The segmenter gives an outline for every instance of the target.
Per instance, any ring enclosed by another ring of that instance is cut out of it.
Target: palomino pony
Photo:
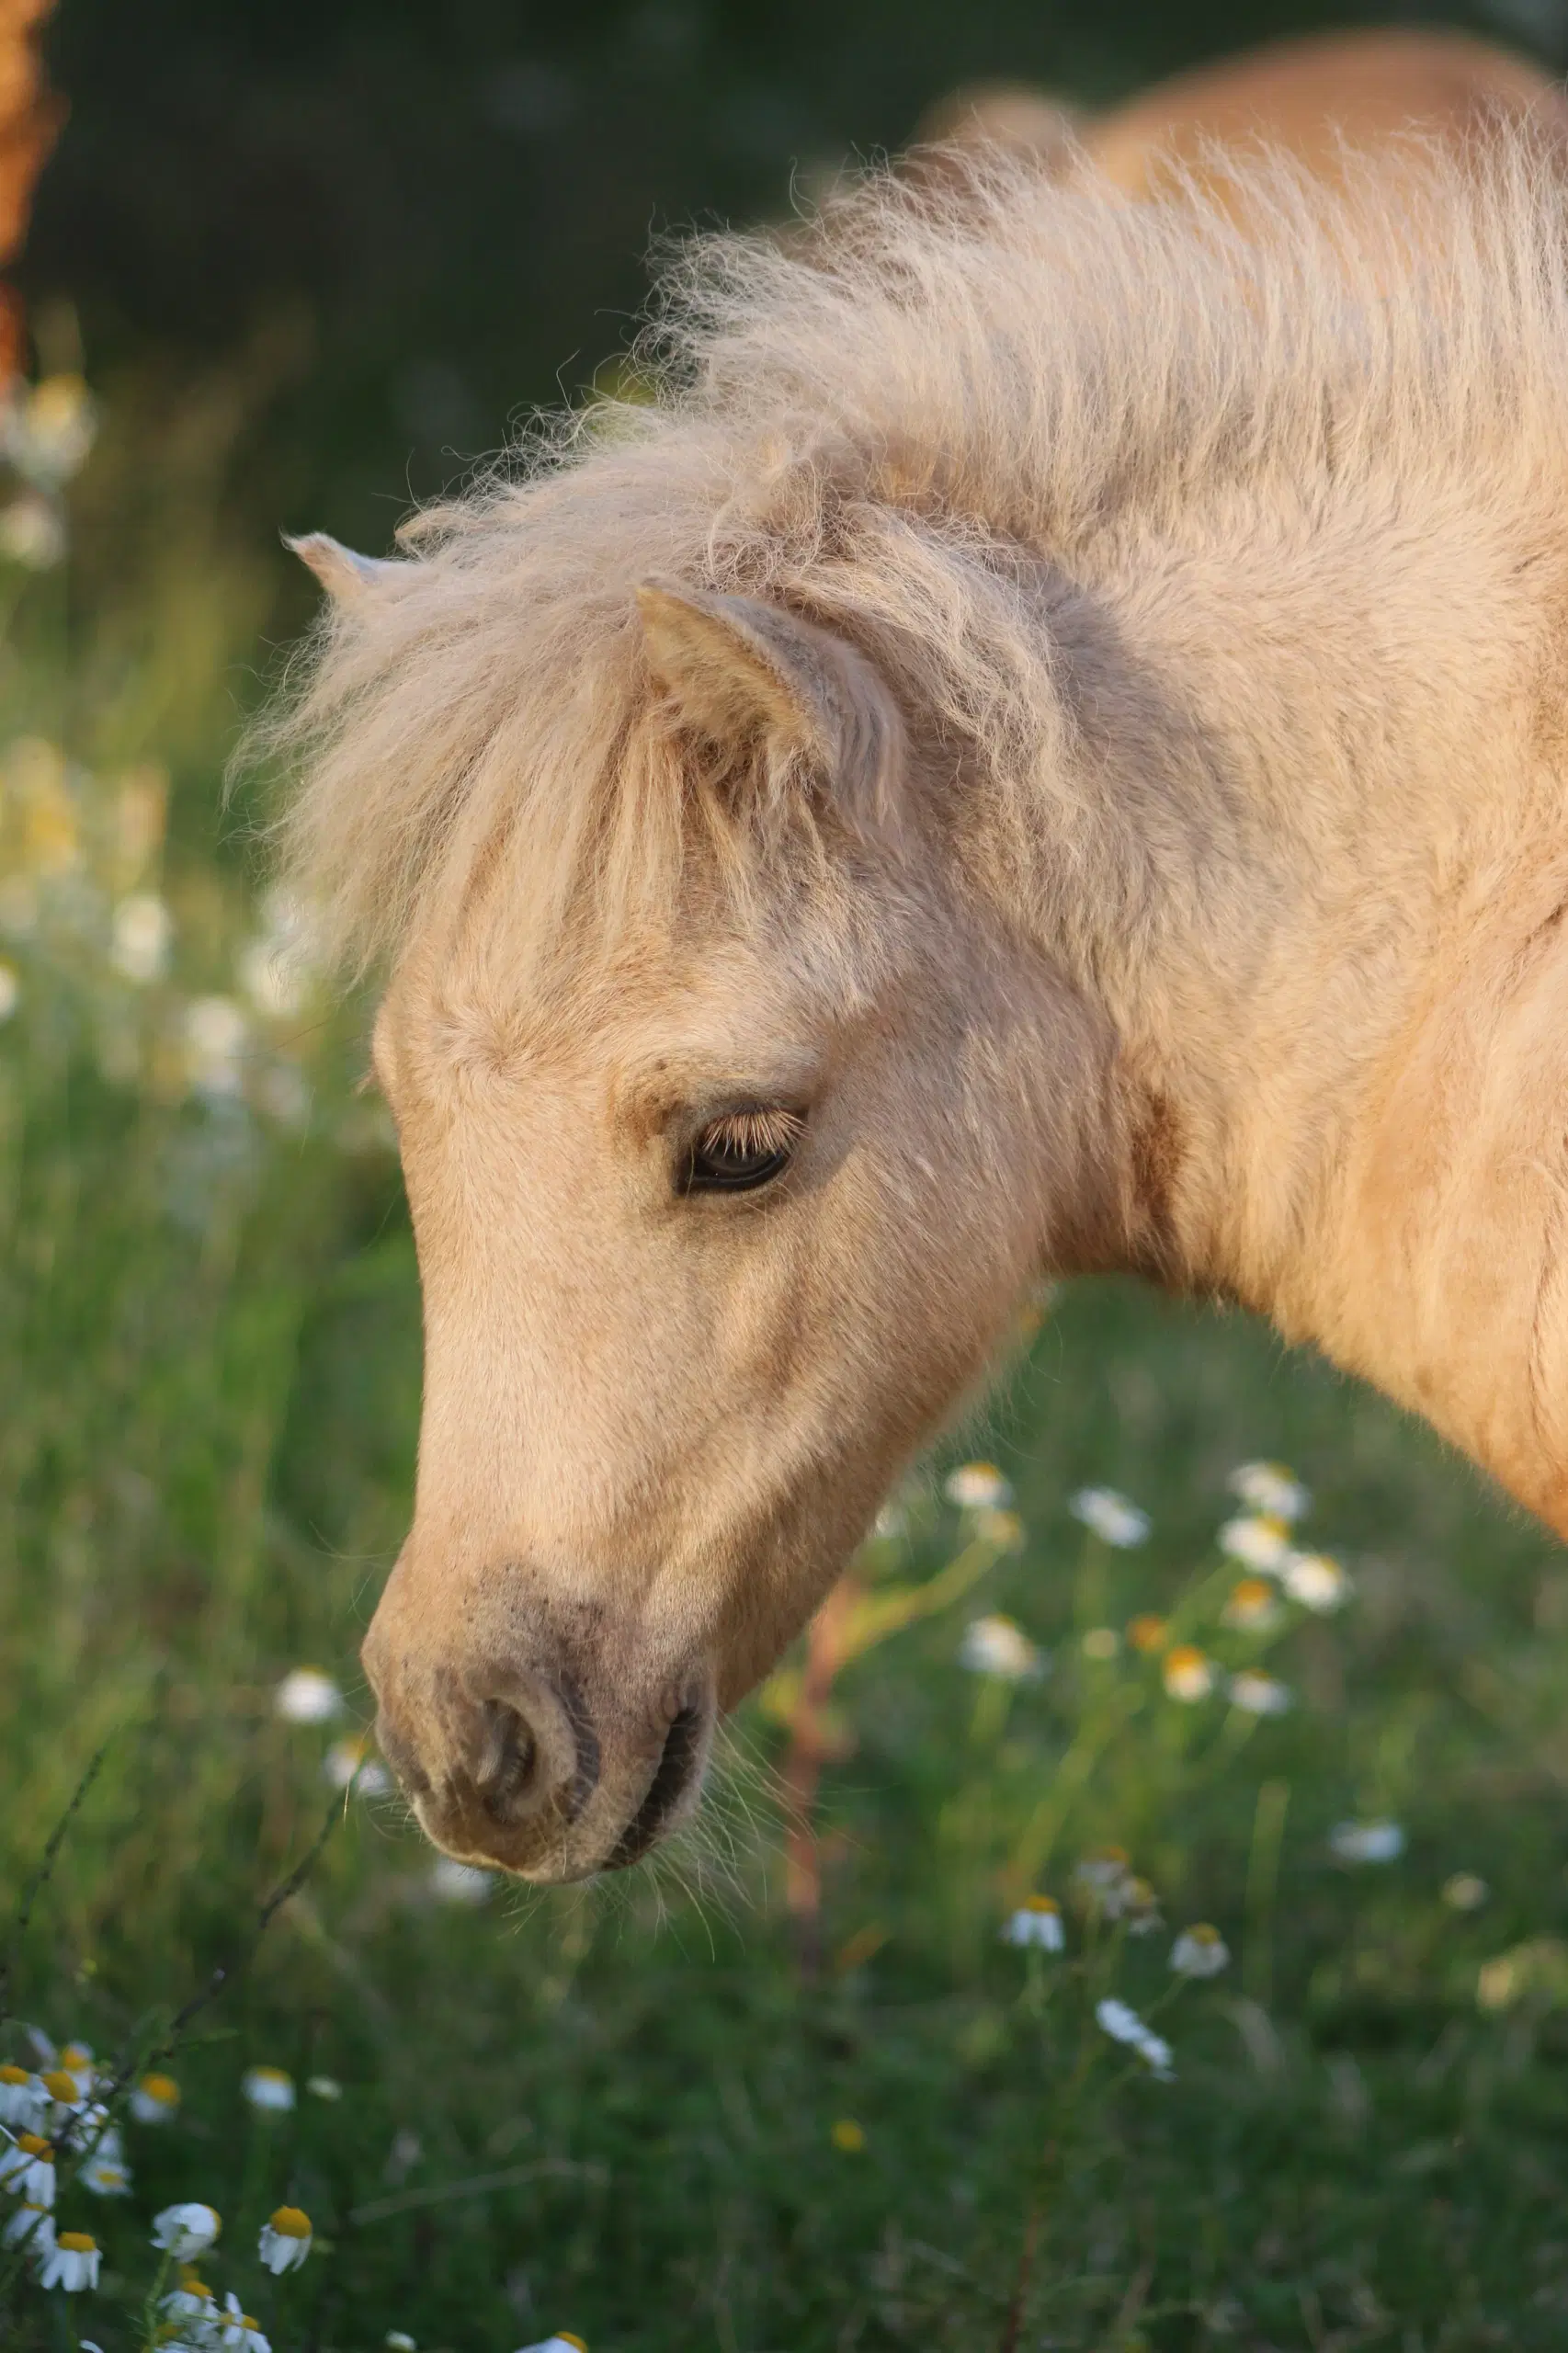
[[[425,1288],[427,1361],[415,1519],[364,1646],[384,1745],[431,1836],[456,1853],[551,1881],[634,1860],[692,1804],[712,1730],[820,1601],[903,1464],[983,1372],[1020,1290],[1042,1272],[1135,1268],[1175,1290],[1241,1300],[1418,1411],[1558,1529],[1568,1529],[1568,210],[1543,133],[1500,124],[1471,159],[1343,167],[1342,194],[1277,158],[1239,165],[1221,194],[1145,205],[992,154],[916,182],[874,176],[832,202],[813,234],[700,244],[664,285],[655,398],[557,421],[527,467],[421,518],[392,563],[302,543],[334,597],[303,685],[270,733],[304,774],[288,824],[293,870],[351,955],[391,966],[373,1053],[398,1125]]]

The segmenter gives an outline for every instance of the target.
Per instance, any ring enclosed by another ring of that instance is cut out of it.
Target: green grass
[[[180,2040],[178,2120],[126,2130],[133,2194],[113,2203],[66,2191],[60,2214],[105,2247],[99,2291],[68,2300],[15,2282],[0,2327],[7,2347],[139,2347],[155,2210],[200,2198],[226,2217],[210,2280],[238,2290],[282,2348],[369,2353],[391,2329],[467,2353],[575,2330],[599,2353],[799,2353],[1002,2347],[1031,2205],[1036,2229],[1020,2347],[1554,2348],[1568,2334],[1566,1966],[1568,1577],[1559,1554],[1415,1427],[1252,1325],[1106,1284],[1061,1295],[983,1423],[911,1486],[904,1535],[872,1546],[860,1568],[875,1595],[937,1574],[964,1540],[937,1474],[958,1451],[993,1454],[1015,1485],[1028,1539],[961,1601],[865,1651],[835,1693],[844,1748],[822,1789],[823,1970],[803,1981],[784,1900],[777,1782],[787,1688],[742,1715],[701,1829],[665,1861],[601,1888],[447,1904],[396,1802],[351,1798],[307,1887],[256,1941],[257,1907],[308,1847],[332,1802],[324,1755],[368,1710],[355,1651],[408,1511],[419,1371],[416,1274],[393,1162],[357,1078],[358,1020],[322,1006],[252,1022],[244,1097],[192,1092],[180,1045],[190,997],[228,991],[253,918],[214,814],[227,678],[259,607],[216,565],[205,609],[128,594],[61,665],[53,575],[28,592],[0,700],[0,880],[40,868],[37,790],[5,744],[64,735],[78,839],[29,934],[0,941],[21,991],[0,1040],[0,1881],[15,1904],[97,1744],[111,1744],[15,1951],[5,2055],[31,2055],[21,2020],[108,2053],[148,2049],[217,1966],[244,1961]],[[1309,1535],[1345,1561],[1357,1594],[1338,1617],[1293,1612],[1267,1654],[1296,1704],[1272,1722],[1167,1698],[1154,1657],[1087,1655],[1083,1632],[1155,1610],[1233,1665],[1248,1646],[1218,1626],[1226,1473],[1253,1456],[1283,1457],[1315,1492]],[[1127,1939],[1072,1906],[1074,1864],[1110,1841],[1153,1882],[1168,1929]],[[164,749],[176,772],[171,843],[133,875],[114,867],[118,779]],[[137,986],[105,959],[108,906],[128,887],[163,890],[177,921],[171,972]],[[969,1618],[1005,1609],[1051,1654],[1049,1673],[1009,1691],[959,1664]],[[1154,1516],[1150,1543],[1119,1554],[1086,1540],[1065,1504],[1087,1480],[1123,1487]],[[1176,2080],[1159,2084],[1096,2029],[1091,2004],[1112,1987],[1170,2040]],[[347,1725],[291,1726],[272,1707],[278,1678],[302,1661],[327,1668],[349,1695]],[[318,2242],[303,2272],[274,2286],[253,2259],[257,2225],[283,2200],[311,2212]],[[1029,1883],[1068,1904],[1068,1955],[1021,1955],[998,1931]],[[239,2078],[256,2061],[342,2085],[278,2120],[246,2109]],[[1224,1976],[1172,1991],[1170,1932],[1214,1921],[1235,1956]],[[1386,1814],[1408,1836],[1398,1861],[1349,1868],[1328,1847],[1335,1823]],[[312,1089],[304,1123],[260,1101],[284,1068]],[[1462,1914],[1440,1892],[1456,1871],[1482,1874],[1489,1900]]]

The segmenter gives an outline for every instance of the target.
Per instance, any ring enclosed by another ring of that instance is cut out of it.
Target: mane
[[[700,822],[742,880],[779,846],[699,793],[651,709],[633,592],[650,574],[785,602],[866,651],[950,768],[1053,809],[1065,832],[1085,821],[1073,762],[1040,756],[1062,729],[1038,617],[1044,574],[1084,579],[1126,533],[1177,531],[1184,512],[1275,482],[1298,501],[1360,479],[1414,490],[1447,466],[1518,472],[1568,428],[1568,290],[1564,179],[1538,138],[1501,131],[1460,164],[1414,145],[1391,165],[1348,159],[1346,189],[1332,195],[1278,155],[1204,166],[1209,185],[1147,206],[994,155],[946,155],[940,174],[866,176],[784,234],[702,237],[665,267],[634,361],[638,395],[543,419],[501,465],[400,534],[415,558],[358,600],[329,609],[254,741],[294,779],[279,830],[284,868],[350,962],[386,959],[499,840],[531,936],[548,938],[585,888],[610,930],[675,899]]]

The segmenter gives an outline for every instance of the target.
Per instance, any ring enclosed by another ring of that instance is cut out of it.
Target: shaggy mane
[[[1502,134],[1460,165],[1414,145],[1394,164],[1357,163],[1335,196],[1277,156],[1205,167],[1221,193],[1142,206],[994,157],[948,156],[940,176],[868,176],[783,236],[712,235],[689,245],[662,278],[637,358],[649,395],[545,420],[507,463],[401,534],[415,559],[355,602],[331,608],[253,744],[298,779],[279,828],[285,869],[351,962],[390,956],[501,837],[531,932],[545,938],[588,885],[612,925],[673,901],[698,823],[721,832],[734,868],[764,853],[744,824],[719,817],[651,709],[633,592],[650,574],[778,600],[843,633],[877,662],[924,743],[962,770],[1076,819],[1072,764],[1042,756],[1054,722],[1041,709],[1042,579],[1092,580],[1098,549],[1178,529],[1183,511],[1277,482],[1297,506],[1355,478],[1413,492],[1446,470],[1519,472],[1543,446],[1568,447],[1568,224],[1562,176],[1533,137]]]

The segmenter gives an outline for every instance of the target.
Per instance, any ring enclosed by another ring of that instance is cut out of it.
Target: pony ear
[[[848,642],[775,605],[742,597],[699,590],[653,577],[636,592],[648,664],[655,686],[683,724],[721,747],[758,741],[810,767],[864,816],[886,820],[888,792],[901,731],[893,700],[869,664]]]
[[[305,563],[330,596],[338,602],[355,602],[391,575],[406,573],[409,565],[400,561],[370,558],[347,548],[327,534],[318,532],[297,537],[284,535],[284,544]]]

